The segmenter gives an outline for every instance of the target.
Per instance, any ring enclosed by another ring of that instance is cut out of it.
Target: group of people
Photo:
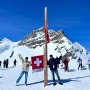
[[[3,66],[4,68],[8,68],[8,59],[5,59],[3,62]],[[2,61],[0,61],[0,68],[2,64]]]
[[[53,81],[53,85],[55,86],[57,84],[55,78],[55,73],[58,79],[58,83],[61,85],[63,85],[63,83],[61,81],[58,71],[58,64],[59,64],[62,57],[61,55],[59,58],[54,58],[53,55],[50,55],[50,59],[48,60],[47,65],[49,65],[50,70],[51,70]],[[21,55],[20,53],[19,56],[19,57],[22,63],[22,70],[20,75],[16,81],[16,86],[17,86],[20,80],[25,73],[25,84],[27,87],[27,80],[28,76],[29,66],[32,64],[31,61],[28,61],[28,57],[25,57],[25,61],[24,59]]]
[[[79,56],[78,61],[78,71],[81,67],[81,70],[83,70],[82,60]],[[90,71],[90,57],[87,62],[88,68]]]
[[[9,63],[9,59],[5,59],[3,62],[3,66],[4,68],[8,68]],[[13,62],[13,67],[15,67],[17,63],[16,58]],[[0,68],[2,64],[2,61],[0,61]]]
[[[8,68],[9,60],[7,59],[6,58],[3,62],[3,66],[4,68]]]
[[[57,84],[55,78],[55,73],[58,79],[58,83],[61,85],[63,85],[63,83],[62,83],[58,72],[59,64],[62,64],[63,62],[65,73],[66,71],[69,72],[69,68],[68,63],[69,63],[69,59],[66,57],[62,59],[62,55],[59,57],[54,58],[53,55],[50,55],[49,60],[47,62],[48,67],[49,66],[52,76],[53,82],[53,86],[55,86]],[[16,86],[17,86],[20,80],[25,73],[25,84],[27,87],[27,80],[28,76],[29,66],[33,64],[32,63],[31,61],[28,61],[28,57],[24,57],[26,58],[24,59],[21,54],[18,54],[20,61],[21,59],[22,65],[22,70],[20,75],[16,81]],[[78,71],[81,67],[81,71],[83,69],[82,64],[82,60],[79,56],[78,61]],[[6,67],[7,69],[8,65],[8,59],[7,59],[5,60],[4,61],[4,67]],[[89,71],[90,69],[90,57],[88,61]],[[17,60],[16,62],[16,58],[13,63],[14,63],[14,66],[16,66]],[[1,63],[2,63],[0,60],[0,65],[1,67]]]
[[[63,83],[61,81],[58,71],[59,64],[62,62],[64,64],[64,68],[65,72],[68,71],[69,73],[69,65],[68,67],[69,59],[67,57],[63,59],[62,60],[62,55],[58,58],[59,57],[54,58],[53,55],[50,55],[50,59],[47,61],[47,65],[48,65],[51,71],[53,82],[53,86],[55,86],[57,84],[55,78],[55,73],[58,79],[58,83],[61,85],[63,85]],[[28,76],[29,66],[32,64],[31,61],[28,61],[28,57],[25,57],[25,61],[24,59],[21,55],[20,53],[19,56],[19,57],[22,63],[22,70],[20,75],[16,81],[16,86],[17,86],[20,80],[25,73],[25,84],[27,87],[27,80]],[[81,68],[82,71],[82,61],[80,57],[78,59],[79,66],[78,64],[78,70]],[[90,58],[88,61],[89,68],[90,70]],[[16,61],[15,60],[15,62],[16,62]]]

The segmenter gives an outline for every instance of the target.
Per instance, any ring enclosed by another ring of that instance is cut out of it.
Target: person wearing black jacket
[[[50,58],[48,62],[46,63],[48,64],[52,74],[53,81],[53,85],[56,85],[57,84],[55,78],[55,73],[58,79],[59,83],[59,84],[63,85],[63,84],[60,79],[59,74],[57,68],[59,67],[57,67],[59,63],[58,60],[57,61],[54,57],[53,59],[53,55],[50,55]]]

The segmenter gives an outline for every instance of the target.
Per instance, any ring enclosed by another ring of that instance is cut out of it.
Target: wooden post
[[[47,86],[48,82],[48,78],[47,65],[47,7],[45,7],[44,16],[44,27],[45,37],[45,41],[44,54],[44,87]]]

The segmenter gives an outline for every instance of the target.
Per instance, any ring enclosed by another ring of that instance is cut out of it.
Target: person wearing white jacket
[[[20,80],[25,73],[25,84],[27,87],[27,80],[28,76],[29,66],[32,64],[30,63],[32,62],[28,61],[28,57],[25,57],[25,61],[24,58],[20,55],[22,54],[18,54],[20,59],[22,63],[22,70],[20,75],[16,81],[16,86],[17,86]]]

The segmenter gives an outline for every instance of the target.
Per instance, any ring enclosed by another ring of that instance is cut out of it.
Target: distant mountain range
[[[41,28],[33,31],[29,34],[23,39],[17,42],[14,42],[6,38],[5,38],[1,41],[0,42],[0,54],[1,58],[10,58],[10,54],[11,55],[13,51],[14,53],[14,57],[12,56],[11,58],[13,58],[13,60],[18,53],[22,53],[25,56],[23,53],[23,52],[27,52],[29,54],[25,54],[29,56],[29,57],[33,55],[43,54],[43,49],[45,37],[44,35],[43,28]],[[53,30],[48,30],[48,31],[50,38],[50,43],[48,43],[48,57],[49,55],[49,54],[53,54],[54,52],[55,57],[60,55],[62,54],[64,59],[64,57],[69,57],[71,59],[75,59],[79,57],[79,56],[83,58],[86,57],[84,58],[89,58],[90,54],[86,49],[77,42],[73,43],[68,39],[64,33],[64,31],[62,30],[58,30],[60,31],[56,32]]]

